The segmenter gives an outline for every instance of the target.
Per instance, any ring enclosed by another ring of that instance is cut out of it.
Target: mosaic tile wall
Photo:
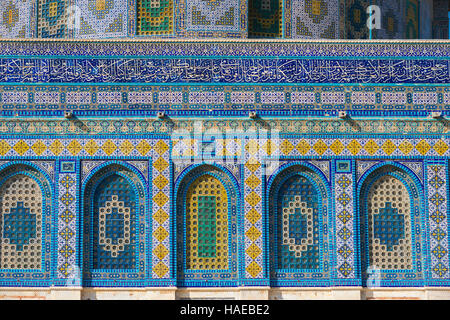
[[[362,175],[368,180],[358,188],[360,196],[359,201],[361,216],[361,241],[362,261],[361,266],[363,285],[369,287],[384,286],[391,281],[409,281],[414,284],[418,284],[423,277],[423,265],[426,261],[422,256],[425,249],[422,240],[424,236],[423,227],[423,219],[420,211],[423,207],[422,192],[414,181],[417,177],[408,173],[408,167],[404,168],[399,164],[393,166],[378,164],[379,169],[372,170],[378,166],[376,165]]]
[[[431,277],[437,279],[447,277],[449,270],[448,243],[448,239],[446,236],[448,228],[448,219],[445,213],[448,211],[448,201],[446,196],[448,188],[448,178],[447,164],[444,162],[439,162],[433,163],[427,163],[427,171],[428,187],[427,194],[430,199],[428,203],[430,241],[431,257],[430,269]]]
[[[417,287],[450,285],[448,210],[450,142],[448,119],[450,104],[448,46],[438,43],[378,44],[294,43],[188,42],[90,42],[82,45],[71,42],[35,42],[1,42],[0,61],[0,203],[0,286],[24,286],[149,287],[155,286],[204,287],[262,286],[285,287],[374,286]],[[339,119],[336,110],[347,110],[350,117]],[[442,111],[442,117],[430,117],[431,111]],[[257,119],[249,119],[249,111],[257,111]],[[157,118],[157,111],[167,112],[165,118]],[[65,119],[64,111],[74,112]]]
[[[92,285],[96,283],[96,279],[101,278],[107,279],[112,275],[113,281],[105,281],[113,284],[118,281],[125,281],[129,279],[145,279],[149,273],[146,261],[148,249],[148,240],[145,229],[149,228],[146,215],[147,199],[145,190],[137,174],[123,165],[91,162],[83,162],[83,173],[91,170],[84,185],[83,204],[83,279],[85,285]]]
[[[233,168],[228,165],[223,166],[218,160],[214,165],[207,163],[195,165],[187,165],[182,161],[175,161],[176,186],[177,192],[175,201],[176,205],[177,255],[177,286],[195,286],[203,281],[205,286],[234,286],[240,277],[238,267],[239,263],[238,222],[239,213],[238,194],[238,186],[234,176],[239,168]]]
[[[308,1],[294,0],[285,2],[285,30],[286,38],[323,39],[339,39],[340,18],[340,14],[344,14],[339,11],[341,0],[312,0]]]
[[[151,36],[160,35],[172,35],[174,28],[174,0],[137,0],[137,35],[147,35]]]
[[[79,23],[79,28],[75,28],[75,38],[91,38],[95,39],[106,38],[114,38],[128,36],[128,5],[127,0],[77,0],[76,3],[79,9],[80,20]]]
[[[432,0],[423,1],[413,0],[390,1],[386,0],[252,0],[108,0],[1,0],[1,11],[0,38],[75,38],[79,39],[128,38],[143,38],[148,37],[169,38],[275,38],[312,39],[408,39],[431,38],[433,34],[439,38],[443,38],[437,33],[442,33],[442,16],[432,14],[433,4]],[[370,32],[367,26],[368,15],[366,9],[371,4],[379,6],[381,10],[381,29]],[[434,11],[447,11],[444,7],[436,0]],[[434,22],[435,33],[432,32]]]
[[[37,38],[73,38],[73,31],[76,27],[75,20],[76,14],[73,5],[75,0],[39,0],[37,3],[38,14],[37,15]]]
[[[270,217],[268,226],[271,257],[269,262],[270,274],[270,284],[276,286],[308,286],[315,282],[320,286],[328,286],[330,276],[330,253],[332,245],[329,233],[330,228],[329,213],[329,185],[330,161],[313,161],[309,162],[289,161],[282,161],[279,168],[274,162],[270,167],[270,171],[275,170],[272,175],[268,177],[269,196],[266,200]]]
[[[32,22],[35,18],[34,11],[35,10],[33,1],[13,0],[5,0],[0,3],[0,22],[0,38],[27,38],[31,37],[32,27]]]
[[[75,276],[77,263],[76,255],[77,241],[77,217],[78,203],[76,195],[79,187],[78,183],[76,162],[61,160],[59,168],[59,179],[60,191],[58,205],[58,250],[59,254],[57,260],[58,269],[57,274],[57,278],[67,278]]]
[[[0,267],[2,271],[0,275],[0,280],[3,286],[25,286],[36,281],[43,283],[50,282],[53,276],[52,259],[54,253],[51,246],[53,213],[53,192],[55,161],[32,161],[20,160],[15,162],[3,161],[0,166],[1,170],[1,199],[2,205],[1,214],[1,228]]]
[[[357,249],[355,238],[355,232],[354,227],[356,219],[354,208],[354,196],[355,180],[353,175],[354,171],[354,163],[349,160],[335,160],[335,167],[334,169],[336,173],[334,177],[335,193],[335,228],[340,231],[337,235],[335,248],[336,256],[336,269],[335,274],[338,279],[354,279],[358,269],[357,266],[354,253]]]
[[[185,37],[210,37],[215,38],[219,37],[234,38],[247,38],[247,1],[243,0],[224,0],[220,1],[214,0],[178,0],[177,5],[177,30],[178,36]]]

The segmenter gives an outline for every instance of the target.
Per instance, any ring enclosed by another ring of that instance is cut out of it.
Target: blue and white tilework
[[[201,37],[212,37],[241,38],[247,36],[247,1],[239,0],[178,0],[177,3],[177,35],[196,38]]]
[[[0,3],[0,38],[27,38],[31,37],[32,15],[33,1],[19,0],[2,0]]]
[[[73,275],[76,269],[77,233],[77,222],[78,216],[77,212],[78,208],[77,201],[77,176],[75,170],[75,162],[71,161],[70,164],[74,166],[73,171],[67,163],[65,168],[60,168],[58,195],[59,199],[58,204],[58,258],[57,264],[58,278],[67,278]]]
[[[336,259],[337,277],[345,279],[350,278],[355,278],[356,270],[357,272],[355,261],[356,254],[354,228],[355,221],[354,194],[354,180],[352,170],[353,172],[351,163],[345,173],[337,173],[334,175],[335,211],[335,223]],[[336,163],[336,170],[339,170],[338,163]]]
[[[325,38],[332,39],[339,38],[339,6],[340,0],[289,0],[290,10],[286,18],[290,18],[290,24],[286,27],[287,38],[320,39]]]
[[[5,180],[19,173],[34,179],[46,204],[42,217],[41,262],[37,270],[3,268],[0,272],[0,286],[25,287],[75,286],[100,287],[224,287],[247,286],[297,287],[368,286],[369,247],[378,241],[384,246],[379,255],[402,251],[410,256],[405,264],[397,263],[394,268],[378,268],[377,286],[392,287],[448,286],[450,277],[448,238],[448,162],[450,158],[450,139],[446,118],[450,113],[448,46],[439,42],[343,43],[339,42],[255,41],[103,41],[4,41],[0,43],[0,179]],[[229,269],[188,272],[184,269],[182,204],[185,199],[177,200],[185,177],[193,178],[215,174],[227,191],[230,211],[229,238]],[[15,216],[0,222],[1,238],[10,241],[20,251],[38,236],[35,221],[24,202],[7,207]],[[121,263],[110,260],[94,265],[92,244],[110,238],[118,242],[122,237],[122,226],[136,229],[133,246],[123,250],[114,244],[108,249],[112,256],[126,251],[131,259]],[[114,220],[120,230],[108,237],[96,229],[86,230],[94,211],[106,207],[116,200],[115,208],[137,212],[135,218],[116,215]],[[364,206],[373,185],[393,185],[401,189],[403,200],[382,201],[377,208],[381,213],[370,221]],[[290,232],[271,232],[280,220],[278,204],[307,207],[304,212],[292,214]],[[27,231],[18,237],[12,233],[19,216],[28,224]],[[394,219],[391,239],[377,227]],[[299,254],[310,253],[313,258],[298,263],[288,251]],[[293,242],[291,248],[274,246],[279,239]],[[112,197],[117,189],[127,195],[132,201]],[[287,263],[277,265],[277,252],[284,252]],[[109,195],[111,199],[90,202],[96,195]],[[430,118],[431,111],[442,111],[443,118]],[[338,110],[348,110],[348,118],[339,119]],[[398,204],[410,210],[410,215],[400,214]],[[284,191],[301,194],[292,201]],[[314,242],[310,247],[301,244],[304,239]],[[230,2],[209,3],[219,8]],[[316,230],[304,230],[309,221]],[[292,185],[285,184],[284,178],[294,180]],[[70,281],[78,275],[82,282]],[[109,184],[122,185],[119,190]],[[283,190],[274,196],[272,190]]]
[[[128,10],[128,0],[77,0],[76,4],[80,10],[80,25],[75,32],[75,37],[80,38],[92,38],[96,39],[103,38],[114,38],[127,36],[128,32],[127,28]]]
[[[430,243],[431,276],[435,279],[444,279],[448,277],[449,271],[448,231],[448,199],[448,184],[447,165],[438,163],[434,164],[427,164],[428,188],[427,192],[428,196],[428,211],[429,221]]]

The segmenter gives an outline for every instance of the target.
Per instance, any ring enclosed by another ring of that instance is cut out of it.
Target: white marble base
[[[349,287],[311,288],[280,288],[258,287],[216,288],[177,288],[173,287],[161,288],[88,288],[75,287],[65,288],[56,287],[46,288],[5,288],[0,288],[0,300],[6,299],[29,300],[37,299],[44,300],[101,300],[105,299],[128,300],[185,300],[189,299],[198,300],[212,299],[227,300],[450,300],[450,288],[371,288]]]

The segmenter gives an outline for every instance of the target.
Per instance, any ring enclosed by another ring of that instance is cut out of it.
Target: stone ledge
[[[211,300],[326,300],[450,300],[450,288],[442,287],[402,288],[369,288],[353,287],[303,288],[297,287],[281,288],[259,287],[207,288],[150,287],[144,288],[93,288],[71,287],[29,288],[6,288],[0,288],[0,300],[10,299],[21,300],[99,300],[107,299],[128,300]]]

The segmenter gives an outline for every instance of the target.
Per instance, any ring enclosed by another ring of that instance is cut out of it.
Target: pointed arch
[[[45,262],[49,257],[45,255],[43,248],[46,242],[51,237],[47,234],[48,215],[51,210],[51,199],[52,195],[50,183],[47,176],[36,166],[26,163],[16,164],[12,163],[4,167],[0,174],[0,238],[1,242],[0,251],[0,269],[19,270],[42,270]]]
[[[145,232],[139,232],[140,229],[144,230],[145,222],[146,195],[143,183],[140,177],[126,165],[118,163],[108,163],[101,166],[90,175],[84,184],[83,201],[83,265],[84,280],[89,282],[95,278],[107,278],[109,274],[114,273],[124,279],[135,277],[144,272],[145,257],[141,250],[146,244]]]
[[[180,176],[177,185],[176,207],[177,215],[177,270],[178,284],[183,286],[202,279],[211,279],[212,283],[226,279],[233,281],[237,276],[238,271],[237,266],[237,184],[226,169],[213,165],[204,164],[191,167]]]
[[[295,163],[282,167],[269,181],[268,188],[269,192],[268,205],[269,221],[268,225],[269,233],[269,258],[271,282],[276,285],[288,280],[292,280],[301,273],[307,278],[319,273],[323,273],[326,268],[325,265],[324,256],[328,250],[324,250],[324,246],[328,243],[328,236],[323,233],[329,227],[327,222],[329,198],[325,180],[319,170],[310,164],[302,163]]]
[[[408,281],[422,277],[421,264],[421,232],[422,189],[417,177],[401,166],[391,162],[375,166],[365,173],[359,183],[358,191],[359,197],[360,224],[359,228],[360,232],[361,272],[363,286],[377,286],[392,285],[392,280]]]

